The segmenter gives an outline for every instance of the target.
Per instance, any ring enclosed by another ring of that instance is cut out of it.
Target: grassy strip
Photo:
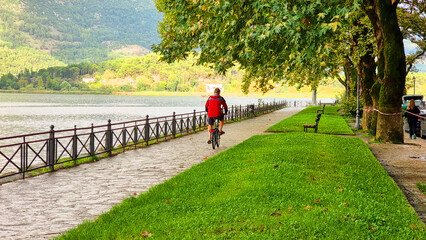
[[[327,105],[324,110],[324,114],[332,115],[336,115],[340,114],[338,113],[341,108],[341,106],[337,105],[330,105],[332,106]],[[322,110],[323,108],[323,106],[311,106],[306,108],[299,112],[302,114],[313,113],[317,114],[317,110]]]
[[[231,238],[254,239],[311,239],[315,238],[336,239],[425,239],[425,226],[419,219],[395,183],[377,161],[361,139],[321,134],[287,133],[256,136],[199,164],[167,181],[150,189],[147,193],[127,199],[122,203],[92,222],[86,222],[58,238],[61,239],[140,239],[147,237],[158,239],[216,239]]]
[[[416,186],[421,190],[423,194],[426,194],[426,183],[422,183],[418,182],[420,183],[416,183]]]
[[[316,115],[317,109],[323,109],[320,107],[314,106],[316,107],[309,107],[303,110],[297,114],[283,120],[267,129],[267,131],[278,132],[303,132],[303,124],[315,124]],[[336,115],[339,108],[338,106],[326,106],[325,110],[325,114],[322,114],[318,127],[318,133],[339,134],[353,134],[353,132],[348,125],[343,117]],[[307,130],[312,132],[314,131],[312,128]]]

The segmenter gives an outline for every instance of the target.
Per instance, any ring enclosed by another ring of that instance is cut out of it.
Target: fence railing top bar
[[[175,117],[180,117],[178,118],[182,117],[186,117],[193,116],[194,112],[191,113],[177,114],[176,113]],[[204,111],[200,111],[202,112],[195,112],[196,115],[203,115],[207,113]]]
[[[93,128],[91,127],[82,127],[78,128],[73,128],[57,130],[53,130],[56,132],[54,133],[60,133],[72,131],[76,130],[79,131],[86,130],[90,130]],[[109,125],[105,124],[107,125],[101,125],[93,126],[94,129],[97,128],[107,127]],[[44,132],[46,133],[50,133],[50,131],[48,132]]]
[[[44,132],[41,132],[29,134],[20,135],[5,137],[0,138],[0,141],[4,140],[8,140],[18,138],[30,137],[40,135],[47,134],[50,132],[48,131]]]
[[[0,149],[3,148],[17,146],[22,145],[22,143],[11,143],[13,144],[9,144],[0,146]]]
[[[58,136],[54,137],[57,139],[62,139],[69,138],[75,136],[74,134],[70,135]],[[85,133],[78,133],[78,136],[83,136],[92,134],[90,133],[92,132],[87,132]],[[101,131],[98,133],[102,133],[105,131]],[[49,139],[44,139],[47,140]]]

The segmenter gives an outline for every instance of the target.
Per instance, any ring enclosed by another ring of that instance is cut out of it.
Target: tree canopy
[[[318,76],[324,74],[330,54],[335,51],[330,43],[336,30],[347,20],[351,9],[357,8],[357,1],[349,3],[342,1],[322,1],[318,0],[282,1],[275,0],[269,1],[243,0],[229,1],[182,1],[160,0],[156,2],[158,10],[164,13],[164,18],[158,27],[163,41],[154,46],[154,50],[161,53],[164,60],[169,62],[185,58],[190,52],[199,53],[199,64],[211,65],[219,72],[224,72],[238,62],[246,72],[245,79],[247,87],[252,80],[265,91],[269,88],[271,82],[285,81],[302,85],[313,84],[318,80]],[[299,78],[295,82],[294,75],[299,72]]]
[[[207,1],[186,1],[158,0],[156,3],[159,10],[165,14],[159,26],[162,42],[154,46],[154,50],[162,54],[164,60],[170,62],[185,58],[191,52],[199,53],[199,64],[211,65],[219,72],[224,72],[237,61],[246,72],[245,78],[246,88],[253,81],[266,92],[272,82],[292,82],[302,85],[306,84],[314,86],[320,77],[329,74],[336,74],[337,64],[345,65],[351,56],[356,56],[357,61],[350,64],[354,70],[351,74],[363,76],[368,79],[368,86],[372,89],[377,89],[370,94],[380,110],[385,113],[398,113],[405,83],[405,58],[402,33],[399,28],[396,10],[400,0],[329,1],[311,0],[291,0],[287,1],[277,0],[265,1],[261,0]],[[379,115],[377,119],[377,137],[386,141],[403,142],[402,126],[398,117],[386,117]],[[364,40],[362,36],[371,31],[376,43],[376,52],[372,43]],[[374,70],[376,66],[372,53],[377,55],[377,78]],[[367,16],[371,27],[362,26]],[[345,42],[354,47],[344,47]],[[339,52],[342,48],[346,51]],[[338,31],[342,28],[347,30]],[[362,12],[361,16],[356,14]]]

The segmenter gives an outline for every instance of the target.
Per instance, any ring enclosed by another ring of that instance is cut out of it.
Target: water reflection
[[[106,95],[76,95],[54,94],[28,94],[0,93],[0,137],[26,134],[46,131],[50,130],[50,125],[54,125],[56,130],[69,129],[75,127],[89,127],[92,123],[95,125],[102,125],[106,124],[109,118],[113,122],[119,122],[143,119],[148,115],[152,117],[171,115],[175,112],[178,114],[191,112],[195,109],[197,111],[204,111],[204,104],[208,97],[187,97],[165,96],[128,96]],[[236,105],[257,104],[259,98],[247,97],[225,97],[229,106]],[[265,102],[272,102],[274,98],[261,98]]]

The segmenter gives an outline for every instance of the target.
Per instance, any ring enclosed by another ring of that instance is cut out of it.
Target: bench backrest
[[[316,124],[318,124],[320,120],[322,114],[320,112],[318,115],[317,113],[316,120]]]

